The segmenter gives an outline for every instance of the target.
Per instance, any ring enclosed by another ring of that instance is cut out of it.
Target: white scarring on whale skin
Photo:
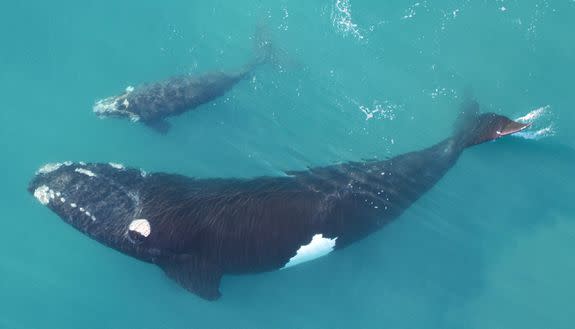
[[[136,232],[145,237],[149,236],[151,232],[151,227],[149,221],[145,219],[134,219],[130,224],[128,229],[131,231]]]
[[[46,205],[49,203],[50,199],[50,191],[51,191],[49,187],[45,185],[43,185],[35,189],[34,194],[34,195],[42,205]]]
[[[292,257],[289,261],[282,269],[283,269],[303,263],[326,255],[330,253],[334,248],[336,243],[337,237],[332,239],[326,238],[323,237],[323,234],[315,234],[310,243],[306,245],[301,246],[297,251],[296,255]]]
[[[83,174],[90,177],[97,177],[97,175],[91,171],[83,168],[77,168],[76,167],[75,172]]]

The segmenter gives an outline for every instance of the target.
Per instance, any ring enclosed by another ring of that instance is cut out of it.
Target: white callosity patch
[[[91,171],[83,168],[77,168],[76,167],[75,172],[83,174],[90,177],[97,177],[97,175]]]
[[[34,197],[36,197],[42,205],[46,205],[49,203],[50,199],[50,193],[51,191],[49,187],[45,185],[43,185],[35,189],[34,193]]]
[[[115,109],[115,102],[116,104],[115,97],[111,98],[102,99],[98,101],[97,101],[93,108],[93,111],[98,114],[104,114],[109,112],[113,112]]]
[[[54,171],[60,168],[63,164],[61,163],[48,163],[41,167],[36,173],[37,174],[46,174]]]
[[[121,170],[125,169],[125,166],[122,164],[110,162],[108,164],[112,167],[116,169]]]
[[[92,221],[96,221],[96,217],[92,214],[86,209],[82,207],[79,207],[78,210],[85,215],[91,218]],[[76,203],[70,203],[70,207],[72,208],[76,208],[78,207]]]
[[[51,200],[58,201],[63,205],[66,205],[66,200],[60,191],[54,191],[54,190],[45,185],[41,185],[35,189],[33,194],[38,200],[42,205],[48,205]],[[76,203],[72,202],[68,204],[72,208],[78,208],[79,211],[89,217],[92,221],[96,221],[96,217],[86,209],[82,207],[78,207]]]
[[[94,112],[99,115],[104,116],[111,114],[119,114],[127,116],[133,121],[135,122],[140,120],[140,117],[136,114],[132,112],[125,110],[131,105],[127,99],[128,95],[134,91],[134,87],[129,86],[125,89],[125,93],[119,96],[115,96],[102,99],[96,102],[93,108]],[[124,109],[119,108],[121,104],[124,106]]]
[[[136,232],[144,237],[148,237],[150,235],[151,231],[151,227],[149,221],[145,219],[135,219],[130,223],[129,227],[129,231]]]
[[[306,245],[301,246],[297,251],[296,255],[292,257],[289,261],[283,268],[286,268],[300,264],[329,254],[334,248],[336,243],[337,237],[332,239],[326,238],[323,237],[323,234],[315,234],[310,243]]]

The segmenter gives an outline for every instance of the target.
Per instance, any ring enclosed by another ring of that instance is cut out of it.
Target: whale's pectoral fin
[[[207,300],[217,300],[221,295],[219,288],[222,273],[219,267],[197,256],[188,254],[183,254],[158,262],[158,265],[164,270],[168,277],[174,280],[183,287],[189,291]]]
[[[159,133],[163,135],[167,134],[171,127],[170,123],[162,119],[158,120],[144,122],[148,127]]]

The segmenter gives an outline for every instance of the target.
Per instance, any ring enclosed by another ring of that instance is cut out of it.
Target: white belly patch
[[[310,243],[306,245],[301,246],[297,251],[296,255],[292,257],[289,261],[282,269],[283,269],[303,263],[326,255],[330,253],[334,249],[337,238],[338,237],[331,239],[323,237],[323,234],[315,234]]]

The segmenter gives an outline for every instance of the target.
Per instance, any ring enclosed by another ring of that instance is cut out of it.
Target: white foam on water
[[[528,129],[514,134],[513,136],[521,138],[533,140],[537,140],[548,137],[554,136],[556,132],[552,118],[551,106],[547,105],[542,107],[537,108],[522,116],[515,119],[515,121],[526,124],[531,124],[531,127]]]
[[[548,104],[547,106],[541,107],[533,110],[527,114],[521,117],[515,119],[515,121],[523,123],[532,123],[543,115],[548,111],[550,110],[550,106]]]
[[[366,117],[365,121],[375,118],[382,120],[394,120],[396,117],[396,111],[401,110],[401,106],[388,101],[384,101],[383,103],[377,102],[379,101],[374,101],[372,106],[370,107],[363,105],[358,104],[359,110],[364,113]]]
[[[345,37],[349,35],[353,37],[358,40],[364,40],[365,36],[363,31],[357,24],[353,22],[352,18],[351,9],[351,0],[336,0],[332,10],[331,15],[332,25]]]
[[[419,2],[416,2],[407,9],[404,15],[400,18],[404,20],[409,19],[410,19],[416,16],[417,12],[417,9],[423,4]],[[425,0],[424,3],[425,5]]]
[[[551,127],[545,127],[547,128],[540,129],[536,131],[524,131],[514,134],[514,136],[524,138],[524,139],[537,140],[547,137],[554,136],[555,134],[555,130]]]

